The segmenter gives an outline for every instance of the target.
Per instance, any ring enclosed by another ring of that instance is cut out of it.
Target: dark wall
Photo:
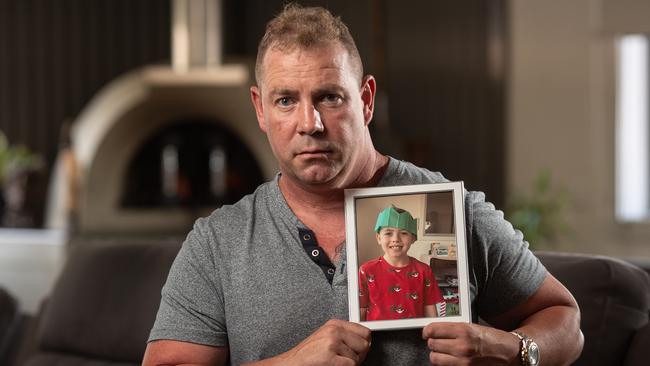
[[[504,201],[505,169],[505,137],[506,51],[507,39],[504,1],[457,1],[410,1],[408,6],[390,1],[386,2],[386,44],[387,66],[386,77],[390,106],[390,131],[402,144],[400,151],[410,160],[430,169],[440,171],[451,180],[464,180],[466,189],[486,191],[489,199],[501,207]]]
[[[125,72],[145,64],[169,62],[169,49],[170,10],[168,1],[155,0],[61,0],[53,1],[31,0],[0,0],[0,129],[5,132],[10,142],[24,144],[45,157],[47,169],[36,176],[37,182],[31,185],[30,206],[35,204],[37,216],[41,216],[50,169],[57,153],[61,126],[66,119],[75,119],[84,106],[103,85]]]
[[[169,62],[169,22],[170,16],[168,2],[157,0],[62,0],[52,1],[30,0],[0,0],[0,127],[8,136],[10,141],[26,143],[41,153],[49,156],[56,151],[60,125],[65,119],[75,118],[82,108],[102,86],[120,74],[144,64]]]
[[[366,71],[377,76],[380,93],[375,120],[371,126],[377,148],[398,158],[413,161],[432,170],[439,170],[452,179],[464,179],[468,188],[486,191],[490,199],[499,205],[503,203],[505,140],[505,70],[506,57],[505,0],[484,2],[467,0],[443,1],[336,0],[332,1],[303,1],[304,5],[321,5],[340,15],[349,26],[361,53]],[[43,155],[51,167],[59,145],[59,133],[63,120],[76,118],[83,107],[102,86],[119,75],[146,64],[170,62],[170,2],[163,0],[0,0],[0,127],[12,143],[23,143]],[[253,59],[266,21],[279,11],[285,0],[224,0],[225,59]],[[39,193],[32,196],[42,208],[49,171],[42,174]]]

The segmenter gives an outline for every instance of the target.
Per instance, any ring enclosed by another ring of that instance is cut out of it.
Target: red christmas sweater
[[[382,256],[362,264],[359,271],[359,298],[360,308],[367,308],[366,320],[388,320],[424,317],[424,305],[434,305],[438,303],[445,303],[432,271],[429,266],[411,257],[407,266],[403,267],[394,267],[387,263]]]

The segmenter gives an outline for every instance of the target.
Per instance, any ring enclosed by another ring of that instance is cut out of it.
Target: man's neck
[[[376,185],[382,177],[388,162],[388,158],[373,149],[373,152],[365,162],[359,166],[359,169],[353,172],[355,175],[351,177],[343,178],[341,183],[317,185],[312,186],[301,182],[296,181],[293,177],[283,174],[280,179],[279,184],[281,190],[290,207],[296,212],[296,208],[300,207],[306,209],[320,211],[341,211],[344,203],[344,189],[351,188],[371,187]]]
[[[314,231],[319,244],[333,261],[337,259],[337,248],[345,239],[344,194],[344,188],[370,187],[376,185],[383,175],[388,162],[388,158],[380,154],[373,149],[373,154],[354,171],[359,173],[353,179],[349,179],[347,183],[329,186],[309,186],[298,182],[288,175],[281,175],[279,183],[280,188],[287,203],[296,216],[310,229]]]

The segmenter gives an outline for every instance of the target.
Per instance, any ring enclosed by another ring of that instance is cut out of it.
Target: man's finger
[[[370,341],[371,335],[371,330],[366,327],[357,323],[341,320],[335,319],[328,322],[341,327],[345,329],[350,332],[352,332],[365,339]]]
[[[465,342],[461,340],[441,339],[431,339],[431,338],[427,340],[427,347],[433,352],[447,354],[456,357],[464,358],[467,357],[473,357],[477,356],[478,349],[475,344]]]
[[[441,366],[448,366],[455,365],[459,364],[459,360],[457,358],[447,354],[443,353],[434,352],[430,352],[429,357],[429,359],[432,365]]]
[[[346,357],[336,356],[332,361],[331,365],[336,366],[354,366],[358,365],[358,362]]]
[[[353,361],[354,364],[358,364],[360,360],[360,355],[346,344],[341,342],[338,342],[335,347],[336,348],[331,350],[336,354],[335,358],[344,358]]]
[[[330,350],[335,353],[354,360],[358,363],[364,358],[369,349],[371,333],[369,329],[358,324],[336,319],[328,321],[318,332],[318,337],[324,337],[330,339]]]
[[[367,328],[359,324],[341,320],[331,320],[326,323],[326,327],[330,327],[330,331],[335,332],[336,336],[340,337],[341,341],[345,343],[349,347],[358,354],[365,354],[369,348],[371,340],[371,331]]]
[[[458,341],[450,339],[439,339],[429,338],[427,341],[427,346],[431,351],[448,354],[454,354],[453,350],[457,347]]]
[[[343,343],[351,349],[357,354],[365,354],[368,350],[370,345],[370,341],[362,337],[355,333],[349,332],[342,332],[341,336]]]
[[[423,328],[422,335],[423,339],[433,338],[440,339],[454,339],[459,337],[464,334],[468,334],[468,329],[472,325],[463,323],[431,323]]]

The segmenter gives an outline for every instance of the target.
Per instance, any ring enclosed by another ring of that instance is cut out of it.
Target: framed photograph
[[[471,322],[467,251],[464,212],[464,190],[462,182],[443,183],[389,187],[352,189],[345,190],[345,201],[349,312],[350,321],[357,322],[373,330],[405,329],[422,327],[432,322],[452,321]]]

